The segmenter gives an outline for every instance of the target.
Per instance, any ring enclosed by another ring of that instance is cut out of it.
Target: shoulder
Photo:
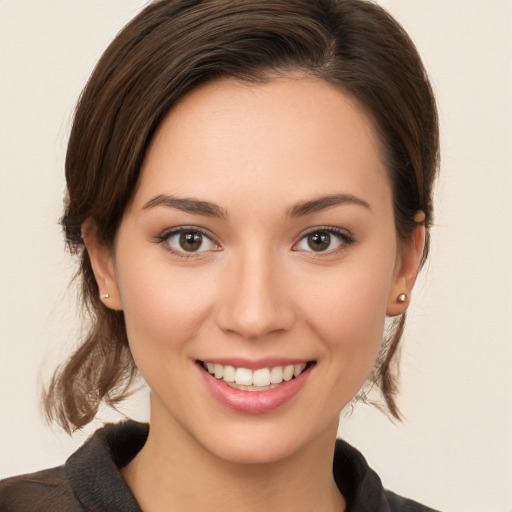
[[[432,512],[436,511],[415,501],[400,496],[390,491],[385,490],[379,477],[375,471],[370,468],[363,455],[357,450],[344,441],[337,439],[334,456],[333,473],[338,486],[347,501],[347,511],[354,512]]]
[[[13,477],[0,481],[0,511],[5,512],[46,512],[50,510],[54,512],[73,512],[78,511],[73,493],[66,480],[64,468],[62,466],[34,473]]]
[[[130,421],[112,424],[99,429],[75,452],[67,460],[63,466],[30,474],[9,478],[0,482],[0,512],[75,512],[87,510],[94,511],[102,510],[112,512],[141,512],[119,469],[128,463],[139,451],[147,439],[148,425]]]
[[[417,502],[400,496],[388,490],[387,489],[384,493],[391,512],[437,512],[437,511],[428,507]]]

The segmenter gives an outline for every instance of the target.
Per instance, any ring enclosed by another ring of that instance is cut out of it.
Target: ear
[[[409,305],[413,287],[415,283],[419,268],[420,263],[425,245],[425,216],[424,212],[420,211],[415,216],[416,227],[415,227],[410,240],[401,247],[398,255],[386,312],[388,316],[396,316],[405,312]],[[404,296],[401,294],[405,294],[405,301]]]
[[[115,270],[115,262],[113,250],[100,240],[98,227],[96,223],[93,219],[89,218],[82,224],[82,235],[91,263],[94,274],[100,293],[100,298],[105,305],[111,309],[116,310],[121,310],[123,309],[120,297]]]

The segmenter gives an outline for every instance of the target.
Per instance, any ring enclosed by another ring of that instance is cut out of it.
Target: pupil
[[[202,241],[202,237],[200,233],[194,232],[188,232],[180,234],[180,246],[186,251],[194,251],[200,248]]]
[[[325,232],[319,232],[308,235],[308,243],[311,249],[315,251],[322,251],[329,247],[331,239],[330,234]]]

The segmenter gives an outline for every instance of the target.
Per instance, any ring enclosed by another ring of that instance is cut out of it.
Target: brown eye
[[[191,255],[194,253],[201,253],[211,251],[217,251],[221,249],[209,236],[201,231],[195,229],[179,228],[169,233],[169,232],[161,236],[160,240],[168,245],[172,252],[182,254],[188,253]]]
[[[179,239],[179,244],[182,249],[187,252],[193,252],[199,250],[203,242],[203,235],[198,232],[181,232]]]
[[[329,254],[337,252],[349,246],[355,242],[351,235],[336,227],[319,227],[303,235],[301,239],[293,246],[292,250],[297,251],[320,253]]]
[[[310,249],[316,252],[324,251],[330,247],[331,241],[331,236],[329,232],[324,231],[315,232],[311,233],[307,236],[307,243]]]

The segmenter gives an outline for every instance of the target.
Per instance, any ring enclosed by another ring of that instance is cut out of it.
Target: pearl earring
[[[100,299],[107,299],[109,298],[109,294],[108,293],[102,294],[100,292]]]
[[[406,293],[402,293],[396,297],[398,298],[396,299],[398,303],[405,303],[407,300],[407,295]]]

